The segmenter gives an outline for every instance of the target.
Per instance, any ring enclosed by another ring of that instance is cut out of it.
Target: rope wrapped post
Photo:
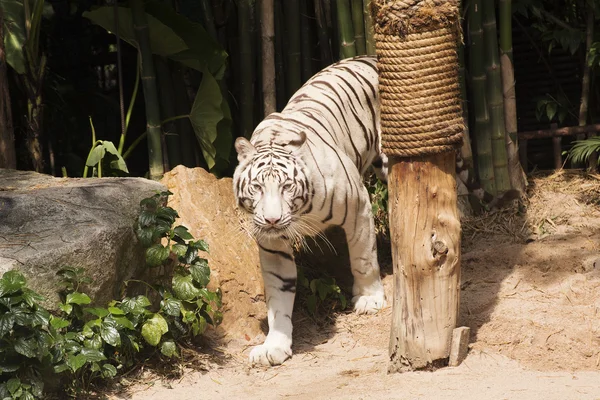
[[[461,37],[458,0],[373,0],[376,48],[379,65],[379,86],[381,102],[382,151],[389,157],[389,212],[394,272],[393,316],[390,343],[390,372],[408,371],[445,365],[450,354],[452,334],[457,322],[460,288],[460,223],[457,208],[457,195],[455,185],[455,152],[462,142],[463,124],[459,83],[457,46]]]

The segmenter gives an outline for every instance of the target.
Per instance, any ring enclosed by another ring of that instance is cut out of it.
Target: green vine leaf
[[[125,313],[131,313],[135,315],[140,315],[146,312],[146,307],[150,306],[151,303],[146,296],[141,295],[131,298],[126,298],[122,301],[121,306]]]
[[[14,270],[6,271],[3,276],[0,280],[0,296],[12,294],[22,289],[26,285],[26,280],[24,276],[20,273]]]
[[[181,225],[174,228],[174,234],[178,236],[182,239],[185,240],[189,240],[193,239],[193,237],[189,232],[187,227]]]
[[[155,244],[146,250],[146,260],[147,264],[153,267],[158,266],[163,264],[165,260],[169,257],[170,252],[168,248],[165,247],[160,244]]]
[[[190,266],[189,270],[194,281],[195,281],[202,287],[206,287],[210,280],[210,269],[208,265],[208,261],[205,259],[199,259]]]
[[[37,351],[37,345],[34,339],[27,339],[20,337],[15,340],[14,345],[14,350],[18,353],[28,358],[35,358],[37,354],[36,349]]]
[[[85,355],[79,354],[76,355],[72,354],[68,354],[67,356],[66,363],[69,368],[74,372],[77,372],[80,368],[84,366],[86,362],[86,358]]]
[[[174,293],[176,297],[182,300],[191,300],[198,296],[199,292],[199,288],[194,285],[192,275],[187,275],[175,274],[172,279],[172,285]]]
[[[66,297],[66,304],[70,304],[84,305],[92,303],[90,298],[87,294],[78,292],[72,292],[74,293],[69,293]]]
[[[103,352],[93,348],[83,348],[80,354],[84,356],[85,357],[87,362],[95,362],[102,361],[107,359]]]
[[[176,343],[172,341],[166,341],[162,343],[161,348],[161,353],[167,357],[172,358],[170,357],[176,356],[178,355]]]
[[[116,347],[120,345],[121,341],[119,333],[115,326],[111,323],[107,321],[102,321],[100,328],[100,334],[103,340],[110,345]]]
[[[157,346],[159,343],[162,336],[163,335],[168,332],[168,325],[165,319],[159,314],[154,314],[151,318],[146,321],[142,327],[142,331],[141,332],[143,337],[147,343],[153,346]]]

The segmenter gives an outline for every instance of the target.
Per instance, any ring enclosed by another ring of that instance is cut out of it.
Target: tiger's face
[[[305,141],[305,136],[301,135],[301,139],[283,146],[272,143],[255,147],[247,140],[243,138],[238,138],[235,143],[239,164],[234,173],[234,191],[239,207],[251,216],[252,224],[249,231],[257,238],[294,237],[302,234],[300,217],[310,204],[312,188],[306,174],[304,165],[296,153]]]

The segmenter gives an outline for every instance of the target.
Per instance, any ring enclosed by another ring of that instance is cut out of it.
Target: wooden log
[[[389,372],[402,372],[445,365],[449,355],[453,330],[456,326],[459,307],[460,283],[460,223],[457,207],[457,196],[455,188],[455,152],[447,152],[420,158],[390,158],[390,173],[388,183],[390,227],[394,275],[394,293],[392,326],[391,331]]]
[[[553,129],[530,131],[522,132],[518,133],[518,139],[525,140],[547,138],[559,136],[573,136],[581,134],[590,133],[596,133],[600,132],[600,124],[594,124],[592,125],[580,126],[566,127]]]

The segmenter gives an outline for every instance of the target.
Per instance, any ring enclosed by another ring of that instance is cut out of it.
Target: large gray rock
[[[124,178],[80,179],[58,178],[36,173],[0,169],[0,275],[11,269],[18,269],[27,277],[30,287],[45,297],[49,306],[58,299],[57,292],[59,280],[55,273],[64,266],[83,267],[94,280],[87,293],[100,305],[118,295],[122,282],[142,271],[145,266],[144,253],[135,236],[133,228],[139,209],[140,200],[166,188],[161,184],[141,178]]]

